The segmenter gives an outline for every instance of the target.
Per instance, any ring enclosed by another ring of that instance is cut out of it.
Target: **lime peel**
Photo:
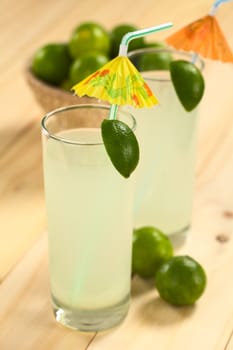
[[[139,159],[139,146],[136,137],[133,132],[128,125],[121,121],[117,120],[113,120],[105,119],[101,125],[102,136],[105,148],[110,158],[113,165],[123,177],[128,178],[137,166]]]
[[[133,244],[132,265],[132,269],[133,273],[137,274],[143,278],[147,278],[154,277],[155,274],[160,265],[169,259],[173,256],[173,248],[171,242],[167,236],[163,232],[156,228],[151,226],[146,226],[134,230],[133,235]]]
[[[175,256],[160,266],[155,276],[155,281],[156,287],[160,295],[160,297],[169,303],[177,306],[192,305],[197,301],[204,292],[206,285],[207,277],[206,279],[206,274],[202,266],[195,260],[189,256]]]
[[[198,105],[202,98],[204,93],[205,84],[204,79],[200,70],[193,63],[183,60],[175,60],[170,63],[170,69],[171,79],[175,89],[177,95],[181,103],[186,111],[190,111],[194,109]]]

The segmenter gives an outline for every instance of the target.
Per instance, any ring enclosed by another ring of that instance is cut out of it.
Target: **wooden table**
[[[212,0],[179,1],[169,0],[160,1],[106,0],[65,0],[41,1],[23,0],[16,2],[9,0],[1,0],[0,5],[1,50],[0,61],[1,77],[0,84],[1,116],[0,131],[0,300],[0,350],[85,350],[118,350],[122,349],[133,350],[151,349],[166,350],[229,350],[233,348],[233,147],[233,65],[208,62],[205,69],[206,83],[206,92],[202,105],[199,136],[196,183],[193,216],[193,227],[186,245],[182,248],[181,253],[190,254],[203,264],[208,274],[208,284],[206,292],[194,308],[177,308],[169,306],[159,298],[154,288],[147,283],[135,278],[132,284],[132,303],[129,314],[123,325],[111,332],[104,334],[82,334],[62,328],[54,322],[50,307],[48,284],[46,225],[42,178],[40,130],[39,122],[43,112],[36,103],[25,81],[23,71],[26,61],[38,47],[47,42],[67,40],[72,29],[82,21],[90,20],[99,21],[109,29],[116,24],[124,22],[136,23],[140,28],[172,20],[175,25],[171,33],[190,21],[206,14],[210,7]],[[218,12],[218,19],[233,49],[233,3],[222,5]],[[151,39],[160,40],[169,34],[164,32],[156,35]]]

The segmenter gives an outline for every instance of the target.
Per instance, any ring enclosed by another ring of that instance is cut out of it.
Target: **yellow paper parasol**
[[[110,111],[108,118],[102,121],[101,128],[102,137],[105,148],[113,164],[120,174],[127,179],[137,166],[139,159],[139,146],[136,137],[131,129],[124,123],[117,119],[117,110],[119,105],[132,105],[137,108],[148,107],[158,104],[158,101],[147,84],[145,82],[140,74],[127,57],[128,44],[133,39],[164,29],[171,27],[172,23],[168,23],[140,30],[128,33],[123,36],[119,51],[119,56],[114,59],[73,87],[72,89],[77,95],[82,96],[86,95],[91,97],[95,97],[108,102],[111,104]]]
[[[217,9],[220,4],[230,0],[216,0],[209,14],[189,24],[174,34],[170,36],[166,39],[166,42],[177,49],[180,49],[186,51],[191,51],[204,57],[225,62],[233,62],[233,54],[216,19],[215,14]]]
[[[105,100],[114,105],[132,105],[137,108],[148,107],[158,104],[158,100],[153,94],[151,90],[135,67],[126,56],[118,56],[91,75],[73,87],[73,89],[77,95],[82,96],[87,95]]]
[[[149,107],[158,104],[158,100],[153,94],[151,90],[144,80],[141,75],[130,61],[127,56],[128,45],[131,40],[171,27],[172,23],[166,23],[161,25],[140,30],[128,33],[123,36],[119,51],[119,55],[101,68],[73,87],[72,89],[77,95],[82,96],[86,95],[91,97],[95,97],[107,101],[112,105],[109,117],[109,119],[116,119],[116,114],[117,106],[122,105],[132,105],[137,108]]]

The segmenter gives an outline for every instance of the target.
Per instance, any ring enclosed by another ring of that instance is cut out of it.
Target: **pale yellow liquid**
[[[155,81],[147,80],[147,82],[159,100],[160,104],[150,109],[138,109],[133,111],[137,124],[137,134],[139,139],[141,152],[140,163],[137,172],[137,188],[135,210],[135,227],[139,227],[147,225],[152,225],[159,228],[169,235],[185,230],[189,227],[191,220],[192,202],[194,182],[196,143],[197,109],[190,112],[186,112],[180,103],[176,95],[173,87],[171,81]],[[148,76],[144,74],[145,78]]]
[[[44,171],[47,209],[48,215],[49,251],[52,296],[61,304],[69,308],[84,309],[95,309],[107,307],[116,304],[129,295],[130,285],[132,221],[132,188],[131,181],[125,179],[115,170],[108,157],[103,145],[95,146],[79,146],[48,139],[44,148]],[[70,140],[96,142],[102,142],[99,129],[74,129],[59,134],[59,136]]]

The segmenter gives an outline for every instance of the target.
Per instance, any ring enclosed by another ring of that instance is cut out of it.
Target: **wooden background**
[[[92,20],[100,22],[108,29],[122,22],[133,23],[142,28],[168,21],[174,22],[174,27],[169,34],[191,21],[207,13],[212,2],[208,0],[197,0],[190,2],[183,0],[174,1],[170,0],[157,1],[151,0],[138,1],[128,0],[108,1],[98,0],[21,0],[17,2],[12,0],[0,0],[0,104],[1,108],[0,125],[0,323],[0,350],[7,350],[85,350],[116,350],[122,349],[133,350],[145,349],[172,350],[233,350],[233,344],[233,154],[233,65],[207,61],[205,72],[206,82],[206,91],[201,110],[193,219],[193,226],[189,239],[180,252],[192,255],[204,265],[208,275],[208,284],[206,292],[194,308],[174,308],[160,300],[153,286],[135,278],[132,285],[132,304],[129,315],[123,325],[111,332],[104,334],[82,334],[62,328],[54,322],[51,314],[48,285],[47,257],[45,232],[46,226],[41,161],[40,122],[43,112],[36,103],[29,88],[25,82],[24,69],[28,60],[39,46],[52,41],[67,41],[74,26],[83,21]],[[219,22],[228,39],[229,44],[233,49],[233,1],[221,6],[218,12]],[[150,40],[160,40],[167,36],[168,32],[153,35]]]

